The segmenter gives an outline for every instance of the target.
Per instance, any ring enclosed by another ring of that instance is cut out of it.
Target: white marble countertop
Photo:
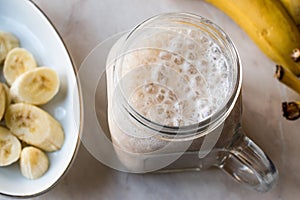
[[[299,157],[300,147],[300,136],[299,132],[300,120],[293,122],[288,122],[282,117],[281,102],[287,100],[300,100],[300,96],[287,89],[276,80],[273,76],[275,68],[275,64],[266,58],[242,30],[227,16],[215,8],[200,0],[162,0],[158,1],[138,0],[55,0],[48,1],[39,0],[34,0],[50,19],[56,27],[66,43],[78,67],[91,50],[100,42],[112,35],[131,28],[145,19],[160,13],[174,11],[186,11],[205,16],[221,26],[233,39],[241,56],[243,67],[243,101],[244,105],[243,126],[249,137],[253,139],[271,158],[279,170],[279,181],[275,188],[268,193],[262,194],[242,187],[225,174],[218,170],[211,170],[199,172],[192,172],[157,175],[153,174],[141,175],[129,174],[116,171],[105,166],[92,157],[85,148],[81,146],[75,162],[65,177],[51,190],[36,199],[100,199],[115,200],[120,199],[124,200],[135,199],[170,199],[174,200],[181,199],[191,200],[198,199],[205,199],[216,200],[220,199],[229,200],[245,199],[250,200],[263,199],[267,200],[284,199],[292,200],[300,197],[300,161]],[[7,199],[1,195],[0,199]]]

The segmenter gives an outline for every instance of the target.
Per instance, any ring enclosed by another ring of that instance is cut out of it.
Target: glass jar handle
[[[264,152],[253,142],[247,137],[241,133],[239,133],[237,138],[228,150],[229,154],[225,158],[218,167],[233,177],[234,179],[243,184],[260,192],[266,192],[271,189],[273,185],[277,182],[278,174],[277,170],[272,162]]]

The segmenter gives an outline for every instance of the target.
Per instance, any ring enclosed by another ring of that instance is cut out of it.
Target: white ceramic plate
[[[82,127],[82,104],[80,88],[76,73],[75,67],[72,62],[69,54],[59,35],[45,15],[29,0],[0,0],[0,30],[11,32],[19,38],[21,47],[28,49],[35,57],[39,65],[47,66],[53,68],[59,74],[61,85],[59,92],[55,98],[49,103],[43,107],[62,124],[65,134],[65,142],[61,150],[48,154],[50,161],[50,167],[46,174],[37,180],[28,180],[21,175],[18,162],[10,166],[0,168],[0,194],[12,196],[34,196],[43,193],[53,186],[66,172],[76,154],[80,141],[80,135]],[[2,67],[0,67],[1,73],[2,75]]]

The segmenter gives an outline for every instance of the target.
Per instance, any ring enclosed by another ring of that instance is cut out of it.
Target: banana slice
[[[0,31],[0,64],[4,61],[7,55],[10,50],[19,46],[19,42],[17,38],[10,33],[6,32]]]
[[[6,84],[5,83],[1,83],[3,87],[5,92],[6,99],[5,103],[6,101],[6,107],[5,105],[6,109],[7,109],[11,103],[11,99],[10,90]]]
[[[21,144],[19,140],[7,129],[3,127],[0,126],[0,166],[7,166],[15,162],[19,159],[21,151]]]
[[[1,83],[0,84],[0,119],[1,121],[5,112],[6,106],[6,94],[5,89]]]
[[[37,148],[30,146],[23,148],[20,158],[20,169],[23,176],[29,179],[36,179],[40,177],[46,173],[49,167],[49,160],[46,154],[42,151]]]
[[[31,104],[36,105],[41,105],[46,103],[50,101],[57,93],[59,89],[59,78],[57,74],[53,69],[45,67],[39,67],[35,69],[26,72],[18,77],[12,85],[10,91],[12,98],[13,102],[22,102]]]
[[[25,72],[29,70],[31,70],[37,67],[36,61],[35,60],[33,56],[30,52],[23,48],[13,48],[7,55],[4,64],[3,70],[3,74],[8,84],[10,85],[14,82],[16,78]]]
[[[57,121],[45,111],[33,105],[21,103],[11,104],[7,110],[5,116],[6,125],[14,135],[15,135],[21,140],[29,144],[37,147],[48,152],[55,151],[61,148],[64,142],[64,133],[62,128],[59,122]]]

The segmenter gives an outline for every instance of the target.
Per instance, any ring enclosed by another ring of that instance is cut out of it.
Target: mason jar
[[[210,167],[217,167],[230,175],[238,181],[256,190],[264,192],[269,190],[276,181],[278,173],[274,165],[264,152],[245,135],[241,126],[242,104],[241,90],[242,80],[242,70],[240,58],[233,43],[227,34],[218,26],[206,18],[188,13],[168,13],[153,17],[143,22],[119,39],[112,48],[107,59],[106,69],[108,106],[108,123],[112,142],[119,159],[129,172],[135,173],[195,171],[206,169]]]

